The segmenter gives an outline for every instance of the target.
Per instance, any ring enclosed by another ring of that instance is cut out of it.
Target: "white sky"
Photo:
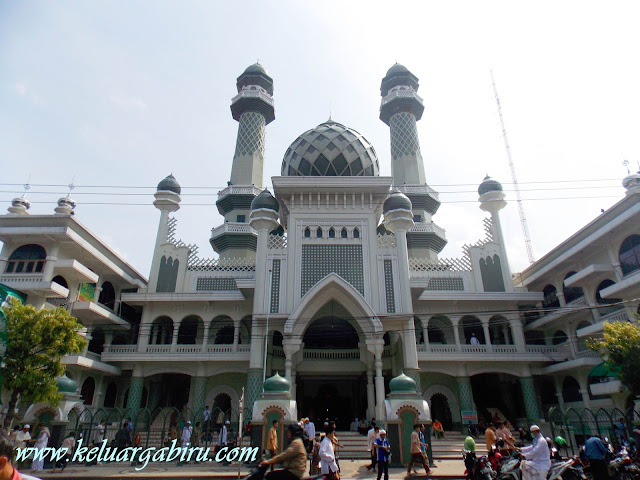
[[[545,198],[524,203],[537,259],[622,197],[623,159],[635,170],[640,157],[639,3],[635,2],[403,2],[341,1],[301,2],[122,1],[60,2],[0,0],[0,162],[3,184],[24,184],[30,176],[32,213],[51,213],[64,187],[44,188],[36,184],[66,185],[75,179],[76,217],[146,275],[149,269],[159,214],[152,205],[154,188],[122,190],[91,187],[113,185],[153,187],[171,171],[183,186],[183,203],[206,203],[210,206],[184,206],[178,213],[178,237],[200,246],[200,256],[214,256],[208,241],[211,229],[222,222],[215,206],[216,194],[229,179],[237,129],[229,110],[237,76],[258,57],[275,81],[276,120],[267,127],[266,179],[279,174],[284,151],[299,134],[327,119],[331,103],[334,119],[359,131],[376,147],[383,175],[390,175],[389,128],[379,120],[380,82],[387,69],[398,60],[418,76],[426,110],[418,126],[428,183],[441,192],[442,207],[433,220],[446,229],[449,242],[441,256],[460,257],[462,245],[482,238],[482,216],[475,191],[486,172],[504,183],[510,203],[502,213],[512,270],[519,271],[528,265],[495,103],[488,70],[494,70],[523,199]],[[0,204],[4,210],[22,188],[0,184]],[[594,182],[538,184],[527,183],[587,179]],[[92,205],[88,202],[142,203],[146,205]],[[555,200],[549,198],[595,196],[604,198]],[[95,194],[99,192],[143,194],[132,196]]]

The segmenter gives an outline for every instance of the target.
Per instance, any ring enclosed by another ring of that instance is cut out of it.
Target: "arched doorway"
[[[436,393],[431,396],[429,403],[430,405],[431,418],[434,420],[438,420],[442,423],[444,430],[451,430],[453,425],[451,409],[450,408],[447,397],[441,393]]]
[[[506,419],[515,424],[516,419],[527,416],[526,415],[520,382],[518,377],[509,374],[508,373],[487,373],[475,375],[471,377],[471,382],[474,401],[476,403],[479,418],[484,418],[489,422],[492,417],[495,410],[500,411],[502,420]]]

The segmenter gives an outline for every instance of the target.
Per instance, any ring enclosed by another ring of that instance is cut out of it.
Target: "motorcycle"
[[[609,462],[608,467],[609,476],[616,479],[623,480],[632,480],[640,477],[640,470],[628,453],[626,447],[623,447],[614,458]]]
[[[552,461],[550,469],[547,475],[547,480],[586,480],[587,478],[584,472],[579,458],[575,457],[564,460]],[[520,465],[522,457],[517,455],[505,461],[500,470],[498,480],[522,480],[522,475]]]
[[[247,476],[242,479],[244,480],[263,480],[268,469],[270,465],[259,465],[253,469]],[[315,480],[320,479],[324,475],[320,474],[308,477],[304,477],[300,480]]]
[[[492,468],[487,456],[483,456],[478,459],[474,451],[463,450],[462,453],[464,463],[466,468],[465,475],[467,480],[492,480],[497,477],[497,473]]]

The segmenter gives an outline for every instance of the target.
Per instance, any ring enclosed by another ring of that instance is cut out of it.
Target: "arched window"
[[[388,332],[386,332],[383,336],[384,347],[390,345],[391,340]]]
[[[544,297],[543,302],[543,307],[546,309],[555,309],[560,307],[560,303],[557,297],[557,292],[556,288],[552,285],[546,285],[543,290]]]
[[[183,319],[180,324],[178,332],[177,344],[193,345],[202,343],[203,322],[199,317],[192,315]]]
[[[323,233],[321,227],[318,227],[318,228],[316,232],[316,236],[317,238],[321,238],[323,237]]]
[[[115,306],[115,296],[116,298],[115,290],[113,286],[110,282],[107,281],[102,284],[102,290],[100,293],[98,302],[108,309],[113,310]]]
[[[329,238],[335,238],[336,234],[335,230],[332,226],[329,231]]]
[[[277,331],[276,331],[274,332],[273,333],[273,337],[272,342],[273,346],[283,347],[283,336],[281,332]]]
[[[635,234],[626,238],[622,243],[619,250],[619,259],[623,275],[626,275],[640,269],[640,235]]]
[[[117,396],[117,385],[112,381],[107,387],[104,398],[104,408],[111,408],[115,407]]]
[[[5,273],[41,273],[43,270],[44,264],[46,260],[46,252],[44,248],[39,245],[33,244],[28,244],[20,247],[13,252],[9,258],[6,268]]]
[[[564,281],[563,283],[563,290],[565,301],[567,304],[573,301],[583,297],[584,295],[583,289],[579,287],[568,287],[564,286]],[[565,281],[572,276],[577,273],[573,271],[568,273],[564,278]]]
[[[346,239],[348,236],[346,228],[343,227],[341,231],[341,238]]]
[[[306,228],[305,228],[304,232],[304,236],[305,238],[309,238],[311,237],[311,233],[309,227],[308,227]]]
[[[623,308],[622,300],[618,298],[602,298],[600,291],[610,286],[616,284],[612,280],[606,279],[601,282],[598,286],[596,290],[596,299],[597,303],[606,306],[598,309],[601,315],[605,315],[612,312]]]
[[[582,402],[582,396],[580,392],[580,387],[578,382],[574,377],[569,376],[564,379],[562,389],[562,393],[564,402]]]
[[[557,330],[554,334],[553,336],[552,343],[554,345],[559,345],[565,343],[568,339],[568,338],[565,332],[561,330]]]
[[[234,326],[227,325],[220,328],[217,332],[215,336],[214,344],[233,344],[234,334]]]
[[[103,352],[105,340],[105,334],[101,328],[96,328],[91,334],[92,337],[89,343],[88,347],[88,351],[96,354],[100,354]]]
[[[68,289],[68,284],[65,278],[61,276],[58,275],[53,278],[52,281],[62,286],[63,287]]]
[[[173,331],[173,321],[168,317],[164,316],[158,318],[153,322],[150,334],[149,343],[153,345],[167,345],[172,343]]]
[[[353,238],[360,238],[360,233],[358,228],[354,228],[353,233]]]
[[[81,389],[81,398],[83,401],[84,405],[92,405],[94,396],[95,388],[95,382],[92,377],[88,377],[83,383]]]

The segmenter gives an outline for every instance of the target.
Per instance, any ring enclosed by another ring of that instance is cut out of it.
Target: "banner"
[[[4,313],[4,307],[9,307],[9,298],[15,298],[23,304],[26,302],[26,295],[20,292],[0,283],[0,305],[2,308],[0,308],[0,361],[5,355],[8,345],[7,319]],[[0,374],[0,391],[2,391],[3,378]]]
[[[465,426],[466,425],[470,422],[473,424],[477,424],[478,422],[477,412],[475,411],[461,411],[462,422]]]
[[[82,283],[79,288],[78,295],[78,301],[82,302],[83,301],[94,301],[95,296],[96,284],[92,283]]]

